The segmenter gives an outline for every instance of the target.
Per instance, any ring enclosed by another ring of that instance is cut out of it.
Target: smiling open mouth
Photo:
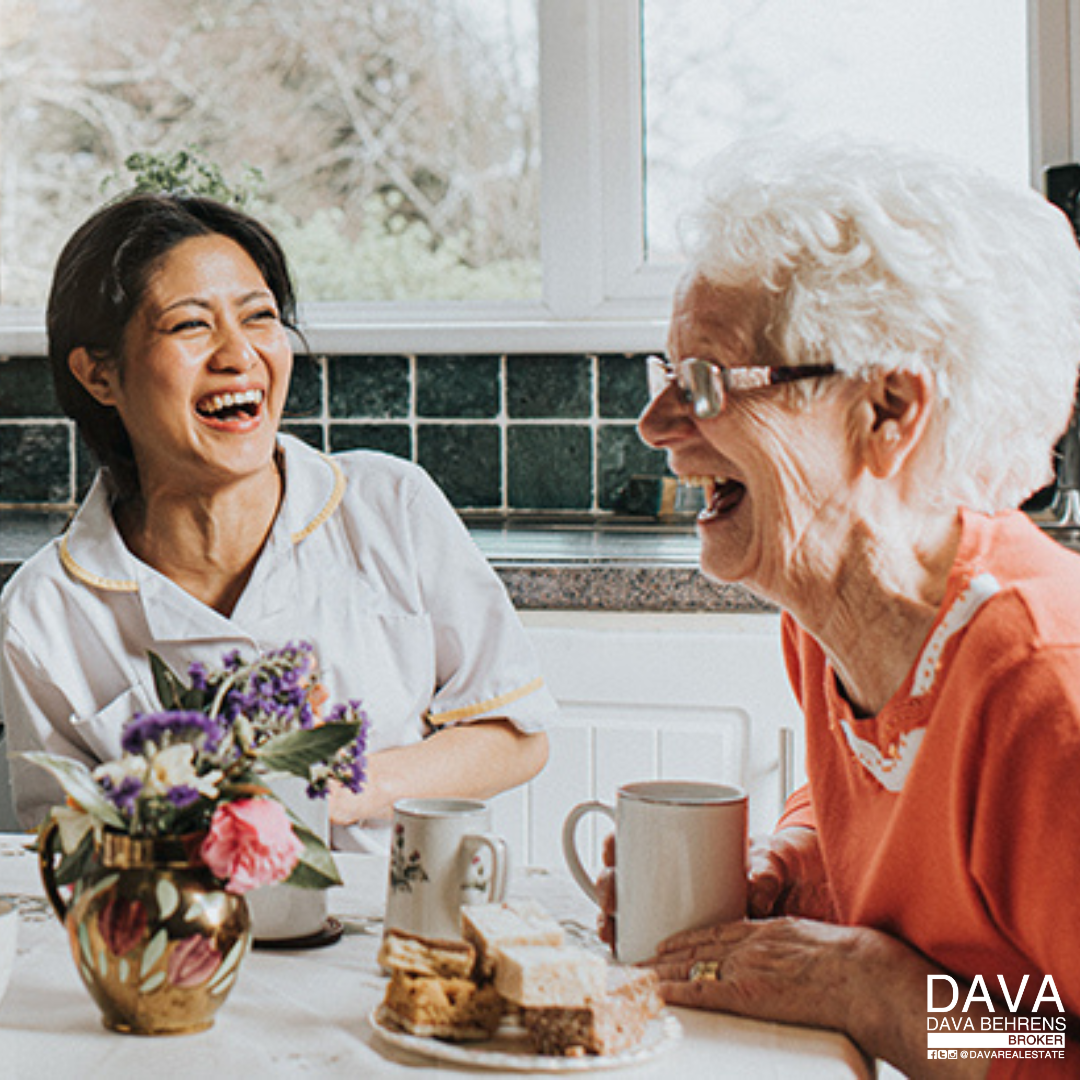
[[[736,481],[719,477],[703,476],[683,477],[683,483],[703,488],[705,505],[698,516],[698,521],[705,522],[722,517],[734,510],[741,501],[746,490],[745,486]]]
[[[218,395],[210,395],[197,402],[196,409],[199,415],[213,420],[224,421],[255,418],[258,414],[265,396],[263,391],[258,388],[236,393],[226,393]]]

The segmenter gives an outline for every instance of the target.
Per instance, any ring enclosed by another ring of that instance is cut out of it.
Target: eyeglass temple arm
[[[726,368],[721,370],[727,388],[734,390],[749,390],[832,374],[837,371],[834,365],[826,364],[764,367]]]

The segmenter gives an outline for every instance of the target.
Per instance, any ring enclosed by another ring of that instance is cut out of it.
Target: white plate
[[[370,1015],[369,1020],[381,1038],[402,1049],[431,1058],[478,1068],[557,1073],[590,1071],[622,1067],[646,1061],[669,1047],[681,1038],[682,1029],[677,1019],[666,1011],[658,1018],[649,1022],[644,1038],[637,1047],[616,1055],[587,1055],[580,1057],[558,1057],[532,1054],[521,1029],[503,1029],[489,1040],[466,1043],[456,1043],[430,1037],[421,1037],[406,1033],[383,1015],[381,1004]]]

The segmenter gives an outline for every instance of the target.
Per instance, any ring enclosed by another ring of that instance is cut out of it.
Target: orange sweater
[[[941,610],[918,662],[894,697],[876,718],[856,719],[839,690],[834,673],[817,643],[790,618],[784,619],[785,651],[789,675],[806,717],[808,785],[793,794],[780,824],[815,826],[842,923],[878,928],[906,941],[943,968],[968,982],[981,974],[988,990],[1000,1000],[999,974],[1013,996],[1025,974],[1030,976],[1020,1015],[1027,1016],[1048,972],[1052,976],[1075,1037],[1080,1008],[1080,558],[1049,539],[1015,510],[992,518],[964,512],[960,547]],[[993,1075],[1080,1075],[1080,1043],[1069,1039],[1063,1064],[995,1061]]]

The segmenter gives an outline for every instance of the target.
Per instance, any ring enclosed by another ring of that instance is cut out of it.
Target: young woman
[[[156,703],[147,655],[154,650],[180,675],[195,661],[215,665],[229,649],[252,653],[302,639],[313,643],[331,700],[360,699],[370,718],[368,779],[361,795],[339,790],[330,797],[337,846],[379,849],[393,802],[402,796],[489,796],[530,779],[546,761],[545,721],[554,711],[522,629],[496,577],[435,485],[413,464],[367,451],[327,457],[278,431],[290,381],[295,302],[285,258],[273,235],[248,215],[208,199],[136,194],[104,207],[71,238],[58,263],[48,310],[49,350],[59,401],[103,466],[69,529],[29,561],[5,588],[2,607],[2,693],[16,807],[23,825],[34,826],[60,794],[47,775],[17,756],[27,750],[61,751],[92,765],[118,755],[122,722]]]

